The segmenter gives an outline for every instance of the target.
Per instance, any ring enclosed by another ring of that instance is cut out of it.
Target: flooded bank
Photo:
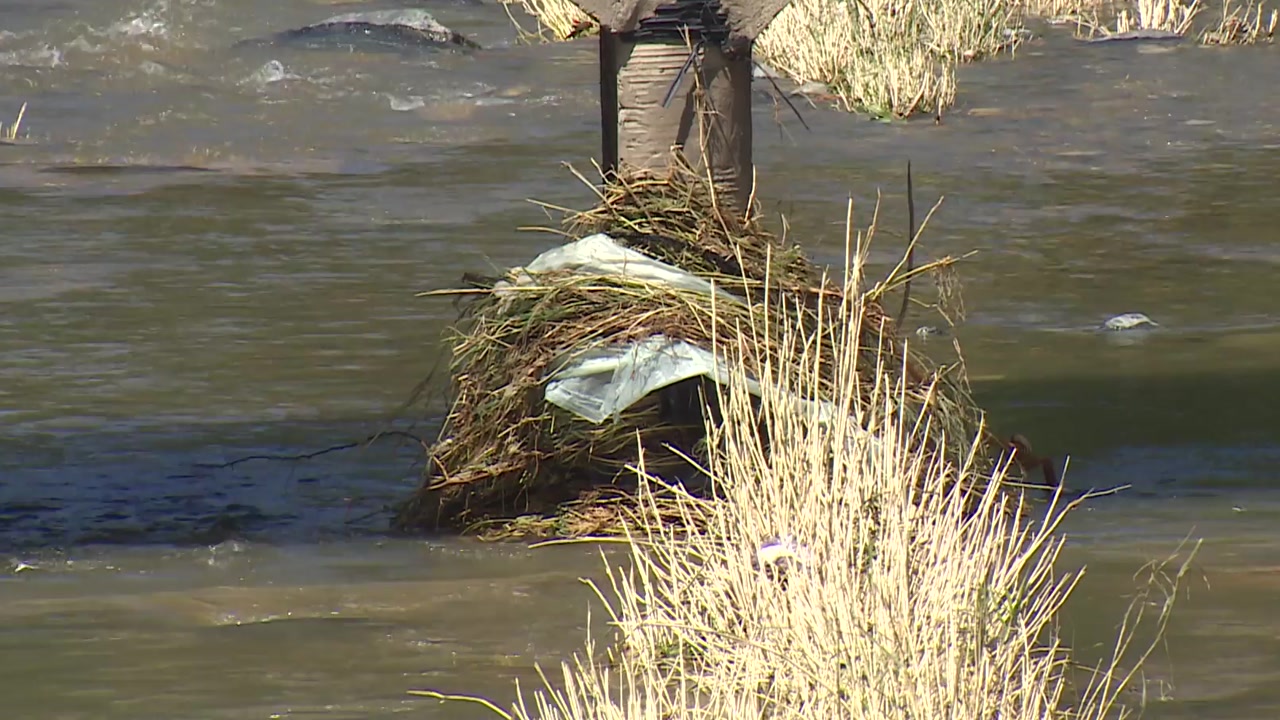
[[[452,285],[464,273],[523,263],[558,240],[514,228],[549,222],[526,198],[582,207],[592,198],[559,164],[586,166],[598,149],[594,43],[517,47],[500,6],[428,2],[438,19],[484,46],[474,54],[364,53],[297,48],[234,48],[234,43],[351,11],[351,3],[68,2],[9,4],[0,36],[0,116],[8,124],[24,101],[32,145],[0,147],[0,682],[13,714],[26,718],[340,716],[483,717],[483,711],[405,697],[402,690],[423,686],[509,698],[511,679],[580,645],[589,593],[575,578],[599,570],[599,558],[583,548],[539,550],[384,538],[388,506],[415,487],[419,450],[405,437],[307,459],[226,463],[249,455],[296,456],[363,438],[383,428],[440,356],[439,332],[455,313],[446,301],[413,298],[413,292]],[[1273,718],[1280,702],[1278,632],[1268,610],[1280,599],[1275,540],[1280,323],[1272,180],[1280,171],[1279,101],[1267,88],[1278,50],[1161,49],[1121,43],[1082,47],[1053,33],[1006,60],[962,68],[960,104],[941,124],[886,124],[803,106],[810,134],[760,91],[755,126],[762,199],[817,259],[841,255],[845,198],[852,193],[865,223],[879,188],[885,195],[877,263],[897,257],[905,230],[902,169],[912,159],[918,205],[947,196],[922,239],[926,256],[981,250],[961,268],[968,319],[958,330],[977,393],[1000,433],[1023,432],[1042,454],[1069,455],[1072,488],[1133,486],[1076,517],[1068,559],[1092,568],[1069,616],[1084,645],[1112,638],[1138,565],[1166,554],[1186,535],[1206,538],[1195,577],[1177,611],[1161,676],[1172,699],[1149,706],[1150,718]],[[1110,315],[1147,312],[1161,328],[1125,337],[1096,330]],[[435,430],[430,416],[397,426],[429,439]]]

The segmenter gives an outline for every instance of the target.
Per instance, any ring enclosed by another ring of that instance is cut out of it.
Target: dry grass
[[[917,2],[910,0],[900,8],[863,6],[847,0],[794,0],[772,23],[756,42],[756,55],[778,71],[798,82],[820,82],[826,85],[844,110],[867,112],[875,116],[904,118],[917,113],[940,115],[955,102],[955,58],[939,52],[924,38],[926,19]]]
[[[1041,18],[1054,22],[1067,22],[1096,17],[1109,0],[1023,0],[1022,5],[1027,15]]]
[[[778,361],[761,368],[737,367],[721,401],[726,420],[711,428],[707,469],[720,490],[719,499],[678,498],[678,522],[644,526],[632,539],[629,561],[607,564],[609,587],[596,589],[618,634],[606,653],[591,643],[542,688],[520,696],[511,713],[488,706],[506,719],[620,720],[873,718],[887,720],[966,718],[1095,720],[1126,717],[1119,695],[1135,678],[1151,649],[1132,645],[1135,627],[1155,619],[1157,635],[1164,630],[1180,569],[1155,566],[1157,582],[1137,598],[1124,618],[1116,650],[1092,673],[1081,673],[1057,626],[1060,612],[1082,572],[1057,569],[1063,539],[1058,526],[1070,508],[1054,500],[1041,517],[1030,517],[997,481],[977,494],[954,492],[976,466],[916,452],[920,437],[940,433],[938,427],[905,419],[903,388],[882,363],[873,388],[866,388],[860,307],[863,251],[850,252],[849,280],[829,324],[812,334],[802,314],[774,317],[790,341]],[[836,384],[845,391],[823,406],[830,380],[823,371],[818,337],[840,347]],[[641,499],[669,507],[671,489],[640,465]],[[757,401],[747,389],[749,377],[761,380],[765,392]]]
[[[1204,29],[1200,36],[1200,43],[1208,45],[1248,45],[1272,41],[1280,19],[1280,11],[1273,9],[1268,13],[1263,3],[1250,0],[1242,6],[1231,0],[1224,0],[1221,16],[1216,24]]]
[[[1179,0],[1136,0],[1131,7],[1121,9],[1116,17],[1114,33],[1118,34],[1144,30],[1158,31],[1182,35],[1187,33],[1196,17],[1204,8],[1199,0],[1193,0],[1189,3]]]
[[[1020,40],[1021,10],[1017,4],[1003,0],[794,0],[761,35],[756,44],[758,57],[798,82],[821,82],[827,85],[845,109],[864,111],[883,117],[906,117],[916,113],[939,115],[954,103],[956,91],[955,71],[958,63],[980,59],[1015,47]]]
[[[518,5],[537,22],[536,31],[528,31],[512,16],[508,7],[508,15],[522,40],[544,42],[567,40],[572,35],[593,33],[598,26],[594,20],[570,0],[503,0],[505,6]],[[583,27],[589,28],[585,33]]]
[[[18,135],[20,130],[21,124],[27,108],[27,103],[23,103],[19,111],[13,124],[6,128],[2,122],[0,122],[0,142],[16,143],[19,139]]]

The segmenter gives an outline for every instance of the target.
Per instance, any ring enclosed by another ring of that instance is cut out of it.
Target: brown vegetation
[[[591,353],[658,336],[710,350],[726,362],[762,371],[783,361],[773,348],[785,329],[773,320],[781,313],[801,312],[811,328],[821,324],[826,313],[852,301],[797,249],[764,229],[758,217],[723,211],[706,179],[683,165],[664,175],[633,173],[602,186],[597,207],[568,215],[565,232],[573,239],[606,232],[618,243],[709,283],[715,292],[679,288],[634,275],[603,275],[595,271],[511,272],[500,278],[474,279],[472,289],[431,293],[463,295],[468,309],[452,335],[453,407],[430,455],[424,484],[397,517],[401,529],[446,529],[499,537],[619,532],[634,524],[634,473],[626,469],[643,457],[652,474],[697,485],[697,461],[706,456],[705,421],[716,414],[714,382],[697,379],[672,384],[604,422],[594,423],[547,403],[543,393],[559,368]],[[902,383],[907,403],[899,409],[903,417],[944,429],[950,445],[919,449],[953,458],[968,453],[982,421],[958,366],[936,367],[906,346],[879,301],[910,278],[939,270],[953,261],[947,259],[921,268],[898,267],[890,277],[855,300],[862,315],[862,387],[869,393],[882,372]],[[838,395],[831,366],[838,354],[829,337],[815,335],[814,353],[828,374],[827,396]],[[984,446],[989,466],[1007,449],[997,442]]]
[[[802,304],[771,316],[780,330],[738,359],[718,396],[723,418],[707,425],[706,471],[717,489],[715,497],[696,497],[652,474],[643,457],[636,466],[639,519],[628,541],[629,557],[606,559],[607,585],[593,586],[609,613],[612,640],[603,651],[593,642],[532,693],[521,693],[511,712],[472,697],[506,720],[700,720],[848,718],[1001,718],[1005,720],[1098,720],[1131,716],[1121,699],[1160,640],[1186,561],[1158,563],[1121,620],[1118,643],[1092,670],[1065,642],[1059,615],[1082,573],[1059,569],[1060,524],[1073,507],[1056,497],[1044,513],[1026,513],[1016,488],[1006,485],[1003,467],[988,475],[977,444],[960,456],[920,450],[953,445],[943,406],[913,417],[902,412],[920,401],[893,370],[902,357],[868,352],[864,342],[878,338],[880,320],[865,313],[865,299],[877,290],[861,286],[866,244],[859,244],[826,313],[813,317]],[[1154,620],[1156,640],[1146,647],[1133,645],[1136,627]],[[413,694],[449,699],[432,690]]]

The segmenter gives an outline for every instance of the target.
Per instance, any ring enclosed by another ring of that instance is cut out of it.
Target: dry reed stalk
[[[849,254],[848,283],[821,333],[840,347],[836,384],[845,392],[829,399],[820,356],[803,315],[775,317],[789,341],[777,362],[763,369],[738,366],[723,395],[724,423],[708,427],[711,448],[706,469],[720,490],[715,500],[676,494],[638,464],[640,500],[669,520],[641,526],[632,537],[627,561],[605,561],[609,587],[593,586],[607,607],[617,641],[602,654],[588,637],[587,647],[529,695],[521,691],[511,712],[487,705],[507,720],[698,720],[850,718],[917,720],[939,718],[1000,718],[1004,720],[1099,720],[1130,715],[1118,700],[1164,632],[1177,583],[1191,558],[1157,565],[1150,583],[1125,614],[1116,648],[1083,683],[1074,683],[1077,658],[1062,640],[1058,616],[1084,571],[1059,570],[1060,523],[1075,505],[1054,500],[1041,518],[1024,515],[997,475],[979,494],[953,492],[976,470],[976,453],[961,461],[916,452],[918,438],[941,432],[937,426],[909,422],[900,412],[907,399],[887,368],[898,359],[882,356],[871,391],[866,393],[860,296],[865,244]],[[1133,645],[1134,633],[1154,605],[1157,639],[1147,649]],[[747,388],[749,377],[763,380],[764,395],[757,400]],[[834,400],[835,412],[821,412],[820,399]]]
[[[7,128],[0,121],[0,141],[4,141],[12,143],[17,142],[21,124],[27,108],[27,103],[24,102],[19,110],[14,123]]]
[[[1200,43],[1207,45],[1248,45],[1272,41],[1280,19],[1280,11],[1273,9],[1267,14],[1263,3],[1250,0],[1242,6],[1231,0],[1224,0],[1221,16],[1216,25],[1205,28],[1200,35]]]
[[[1012,51],[1021,42],[1024,12],[1020,3],[1007,0],[949,0],[924,4],[924,16],[928,44],[934,51],[963,62],[970,62],[994,55],[1006,50]]]
[[[1022,0],[1022,7],[1027,15],[1041,18],[1054,22],[1068,22],[1090,18],[1096,18],[1098,14],[1108,2],[1108,0]]]
[[[598,29],[598,23],[570,0],[503,0],[504,5],[518,5],[538,23],[536,32],[529,32],[508,12],[508,17],[516,28],[522,40],[546,42],[561,41],[577,36],[596,33]]]
[[[1114,33],[1119,34],[1142,30],[1150,30],[1183,35],[1190,29],[1195,18],[1204,8],[1199,0],[1192,0],[1189,4],[1182,0],[1135,0],[1132,7],[1122,9],[1116,17]]]

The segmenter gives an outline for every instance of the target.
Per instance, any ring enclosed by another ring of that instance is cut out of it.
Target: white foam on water
[[[30,67],[55,68],[65,64],[62,50],[46,44],[42,44],[36,47],[28,49],[0,52],[0,65],[19,67]]]
[[[271,59],[244,80],[243,84],[250,84],[263,86],[283,81],[303,79],[299,75],[290,72],[284,64],[278,60]]]
[[[386,96],[393,111],[402,112],[406,112],[418,109],[424,107],[426,103],[423,97],[417,95],[405,97],[400,97],[388,93]]]

